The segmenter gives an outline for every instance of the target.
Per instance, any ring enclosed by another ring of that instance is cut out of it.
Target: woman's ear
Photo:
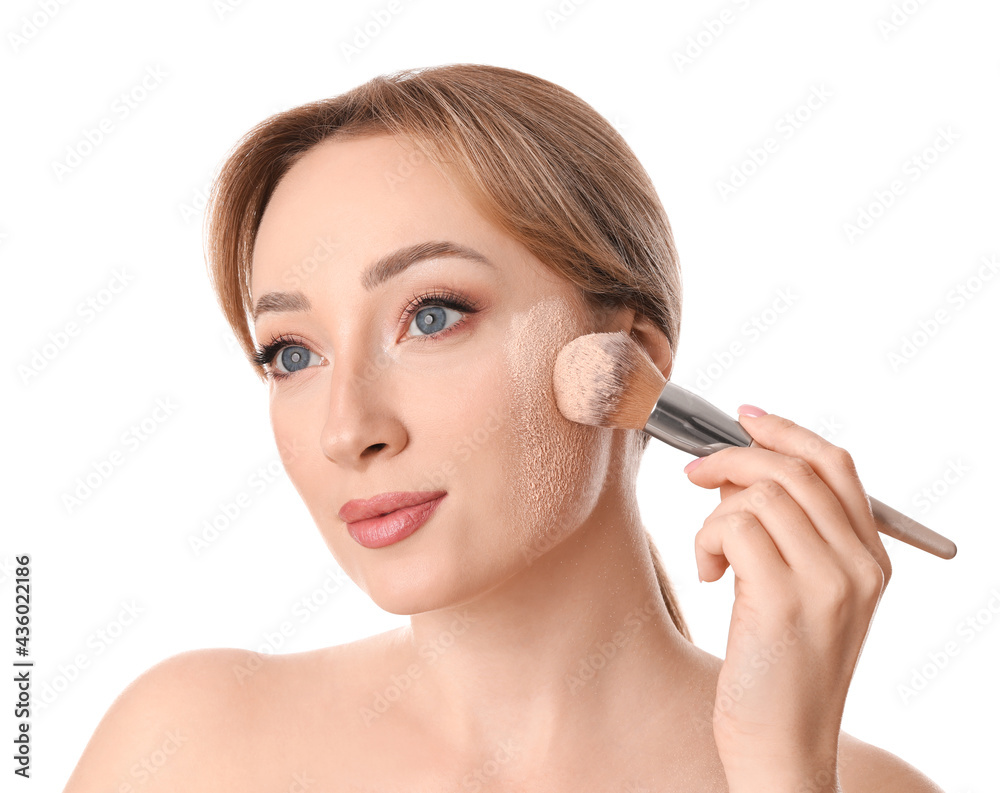
[[[659,327],[643,315],[637,313],[633,319],[629,333],[632,338],[645,348],[651,359],[666,379],[669,380],[673,361],[671,348],[667,337]]]

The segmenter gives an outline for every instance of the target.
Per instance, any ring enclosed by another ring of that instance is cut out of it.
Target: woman
[[[620,136],[586,102],[547,81],[496,66],[457,65],[380,77],[341,96],[279,113],[251,131],[228,158],[213,190],[209,252],[214,288],[239,342],[270,389],[271,422],[284,465],[340,567],[384,610],[411,615],[410,626],[339,647],[266,658],[241,650],[196,651],[169,658],[135,680],[103,718],[66,789],[75,792],[131,785],[136,789],[452,791],[456,790],[939,791],[937,786],[902,760],[839,731],[849,682],[891,568],[849,454],[790,421],[744,405],[741,422],[762,448],[729,448],[688,465],[691,482],[721,491],[722,500],[695,537],[700,577],[714,581],[732,564],[737,592],[725,661],[695,647],[636,505],[635,478],[648,435],[577,425],[560,416],[552,395],[552,365],[563,344],[587,332],[624,330],[645,347],[666,377],[676,353],[681,309],[680,277],[670,227],[648,176]]]

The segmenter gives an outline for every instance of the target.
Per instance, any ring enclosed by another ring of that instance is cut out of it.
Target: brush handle
[[[668,381],[665,385],[644,427],[647,433],[673,447],[700,457],[706,456],[728,446],[757,446],[741,424],[704,399]],[[869,499],[878,530],[882,533],[943,559],[953,558],[958,551],[954,542],[869,495]]]

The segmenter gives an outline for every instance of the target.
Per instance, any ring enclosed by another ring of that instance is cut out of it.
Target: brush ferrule
[[[668,381],[661,392],[644,428],[648,434],[674,447],[699,457],[703,457],[728,446],[749,446],[753,440],[738,422],[702,398]]]

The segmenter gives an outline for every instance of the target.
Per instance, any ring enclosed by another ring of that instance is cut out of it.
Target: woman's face
[[[270,362],[270,415],[286,470],[341,568],[382,608],[396,614],[412,614],[466,602],[528,567],[537,554],[587,521],[603,488],[617,431],[577,425],[561,417],[553,397],[552,372],[556,354],[567,341],[592,330],[576,287],[552,273],[518,243],[480,216],[447,178],[404,142],[385,135],[320,143],[295,164],[278,185],[264,213],[253,256],[251,291],[256,310],[255,335],[260,347],[278,339],[282,346]],[[353,538],[338,514],[343,503],[389,491],[447,491],[428,521],[404,540],[379,548],[366,548]],[[443,253],[374,275],[371,266],[398,250],[440,242],[474,251],[487,261]]]

